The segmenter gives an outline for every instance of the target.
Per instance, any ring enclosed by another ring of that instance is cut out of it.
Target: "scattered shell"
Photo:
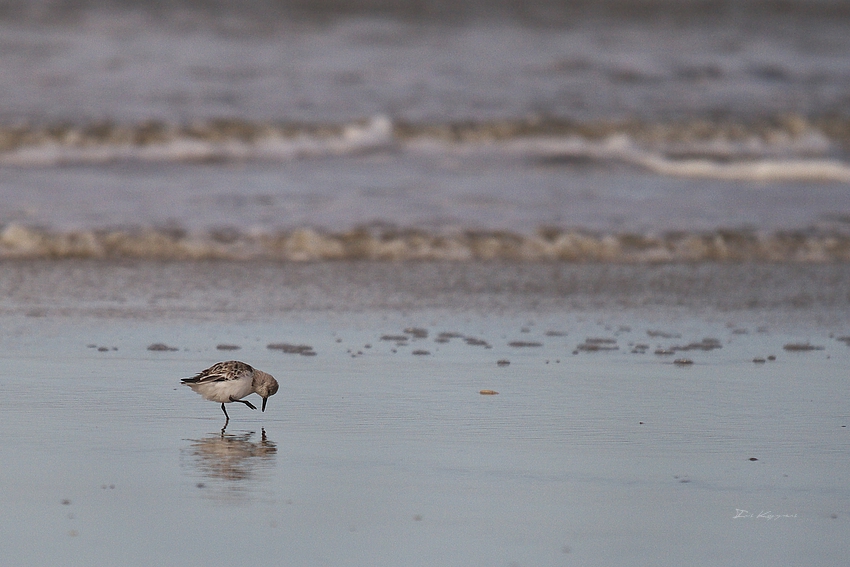
[[[672,362],[676,365],[691,365],[693,364],[693,360],[686,358],[678,358],[680,359],[676,359]]]
[[[479,392],[482,395],[497,395],[498,393],[497,391],[489,389],[484,389]]]

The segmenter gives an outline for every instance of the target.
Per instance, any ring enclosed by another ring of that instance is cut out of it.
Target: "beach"
[[[844,565],[850,506],[847,370],[850,366],[850,10],[839,0],[663,0],[531,1],[279,0],[164,2],[8,0],[0,9],[0,389],[5,400],[0,448],[0,562],[18,566],[267,565],[318,566],[589,566]],[[234,400],[225,411],[180,383],[219,362],[233,359],[274,376],[281,386],[262,411]]]
[[[14,564],[108,565],[226,563],[321,565],[474,564],[765,564],[794,558],[824,564],[841,563],[847,519],[847,412],[842,393],[848,367],[846,266],[832,265],[792,269],[773,265],[624,266],[544,264],[338,263],[292,264],[6,261],[0,283],[8,292],[3,307],[4,390],[10,393],[2,451],[4,495],[4,553]],[[263,413],[231,404],[227,431],[221,410],[178,383],[217,360],[241,359],[276,376],[282,387]],[[684,283],[713,271],[718,286],[701,296],[684,292]],[[660,281],[667,281],[667,291],[636,294]]]

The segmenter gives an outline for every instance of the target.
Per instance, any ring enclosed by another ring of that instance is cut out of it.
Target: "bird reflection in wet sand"
[[[182,451],[190,466],[209,480],[227,481],[229,492],[250,488],[244,483],[254,480],[256,476],[274,465],[277,450],[276,444],[268,439],[265,430],[263,429],[259,440],[252,439],[256,432],[246,432],[238,434],[216,433],[203,438],[190,440],[191,445]]]

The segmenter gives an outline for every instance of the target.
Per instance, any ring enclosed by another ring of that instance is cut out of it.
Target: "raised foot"
[[[234,399],[231,395],[230,400],[232,402],[239,402],[244,404],[253,410],[254,410],[258,409],[251,402],[244,400],[238,399]]]

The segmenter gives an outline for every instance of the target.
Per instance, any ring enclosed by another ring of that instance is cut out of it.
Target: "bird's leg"
[[[231,395],[230,400],[232,402],[239,402],[244,404],[250,408],[254,410],[258,409],[250,402],[245,400],[238,399],[234,399]],[[223,408],[223,403],[222,406]]]
[[[226,411],[224,403],[221,403],[221,408],[224,413],[226,417],[226,419],[225,423],[222,428],[221,431],[222,437],[229,422],[229,416]]]

